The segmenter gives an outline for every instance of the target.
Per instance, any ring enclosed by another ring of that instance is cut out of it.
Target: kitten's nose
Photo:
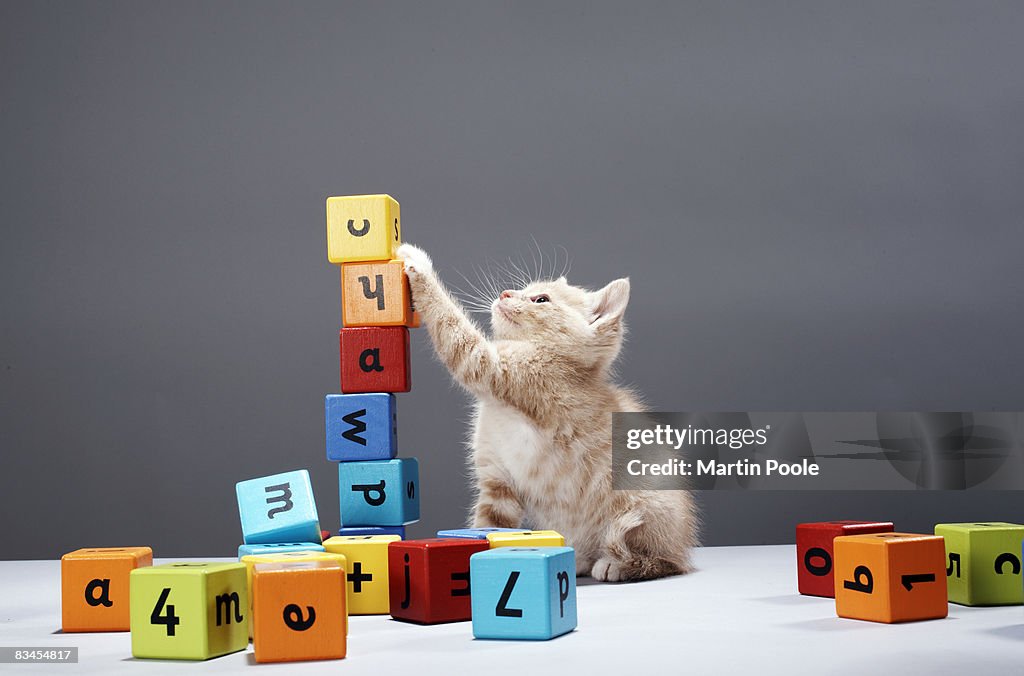
[[[509,290],[503,290],[500,295],[500,299],[512,298],[513,296],[513,292]]]

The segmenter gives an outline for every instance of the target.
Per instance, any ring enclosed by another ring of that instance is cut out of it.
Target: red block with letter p
[[[797,524],[796,530],[798,586],[800,594],[834,598],[834,555],[833,540],[840,536],[893,532],[894,527],[892,522],[853,521],[846,520]]]

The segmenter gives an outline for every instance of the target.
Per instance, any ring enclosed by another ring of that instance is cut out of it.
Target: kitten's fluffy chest
[[[536,474],[538,466],[547,458],[551,457],[553,442],[552,436],[539,429],[522,413],[504,404],[491,400],[479,400],[477,406],[476,421],[473,438],[473,445],[477,463],[496,463],[509,473],[509,478],[519,489],[528,488],[530,476]]]

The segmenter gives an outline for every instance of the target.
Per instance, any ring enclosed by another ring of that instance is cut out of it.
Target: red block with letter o
[[[797,524],[796,531],[798,589],[801,594],[834,598],[834,556],[833,541],[835,537],[841,536],[891,532],[895,530],[892,522],[852,521],[846,520]]]

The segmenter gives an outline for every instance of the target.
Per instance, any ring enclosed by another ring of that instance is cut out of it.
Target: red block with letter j
[[[410,365],[410,345],[408,329],[404,327],[362,327],[341,329],[339,333],[341,390],[344,394],[376,392],[408,392],[411,388]]]

